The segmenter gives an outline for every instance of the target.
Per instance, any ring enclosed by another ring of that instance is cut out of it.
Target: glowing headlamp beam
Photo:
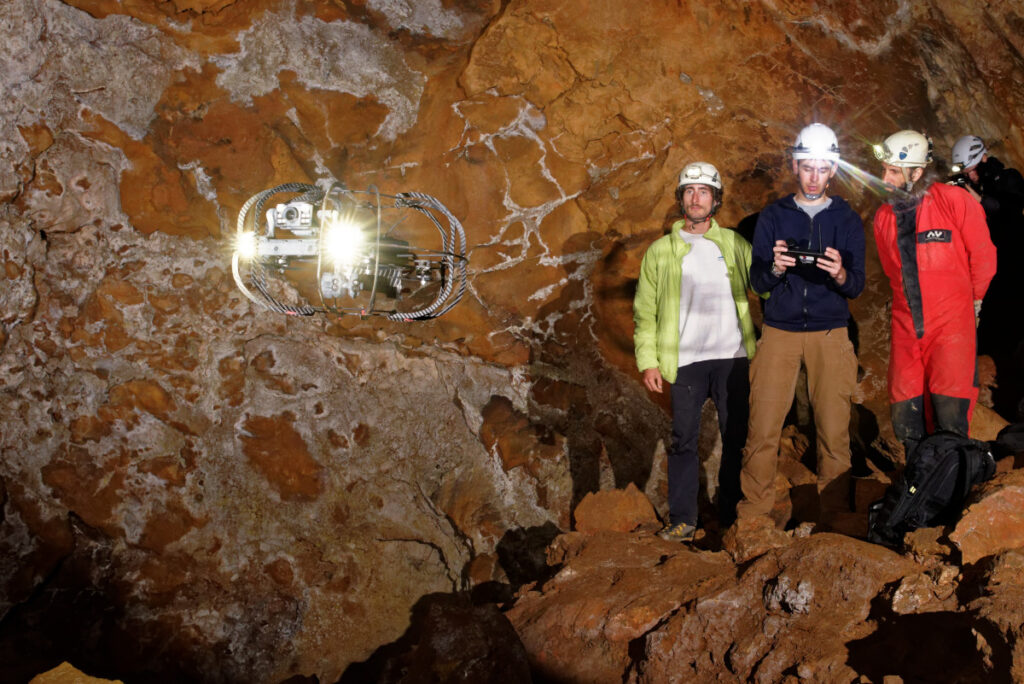
[[[881,196],[904,193],[902,189],[885,182],[885,180],[841,159],[838,163],[845,176],[850,182],[859,184],[876,195]]]

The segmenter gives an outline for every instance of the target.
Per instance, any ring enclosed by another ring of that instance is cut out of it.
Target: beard
[[[942,180],[942,176],[933,168],[926,168],[924,173],[920,179],[914,183],[912,188],[909,192],[904,188],[899,188],[887,183],[885,187],[888,193],[885,201],[891,205],[898,211],[903,211],[920,203],[925,194],[933,184]]]
[[[710,218],[714,210],[699,206],[691,205],[684,208],[684,215],[687,220],[694,223],[700,223]]]

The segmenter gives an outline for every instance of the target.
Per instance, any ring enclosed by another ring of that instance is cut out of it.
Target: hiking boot
[[[696,530],[696,526],[686,523],[679,523],[674,525],[668,525],[658,532],[658,536],[664,540],[682,542],[691,541],[694,537]]]

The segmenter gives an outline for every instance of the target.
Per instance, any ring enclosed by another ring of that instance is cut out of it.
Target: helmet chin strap
[[[829,187],[829,183],[827,181],[821,191],[822,192],[812,194],[802,191],[805,198],[812,201],[816,201],[825,195]]]

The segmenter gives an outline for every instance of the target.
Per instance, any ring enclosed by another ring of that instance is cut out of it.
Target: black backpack
[[[918,528],[950,523],[956,520],[971,486],[991,479],[995,472],[995,462],[987,444],[949,432],[939,432],[926,437],[909,456],[901,479],[888,488],[884,497],[869,507],[868,526],[868,541],[894,547],[901,545],[905,533]]]
[[[1020,454],[1024,454],[1024,423],[1014,423],[1006,426],[999,432],[996,439],[991,444],[993,454],[998,458],[1009,456],[1015,456]]]

